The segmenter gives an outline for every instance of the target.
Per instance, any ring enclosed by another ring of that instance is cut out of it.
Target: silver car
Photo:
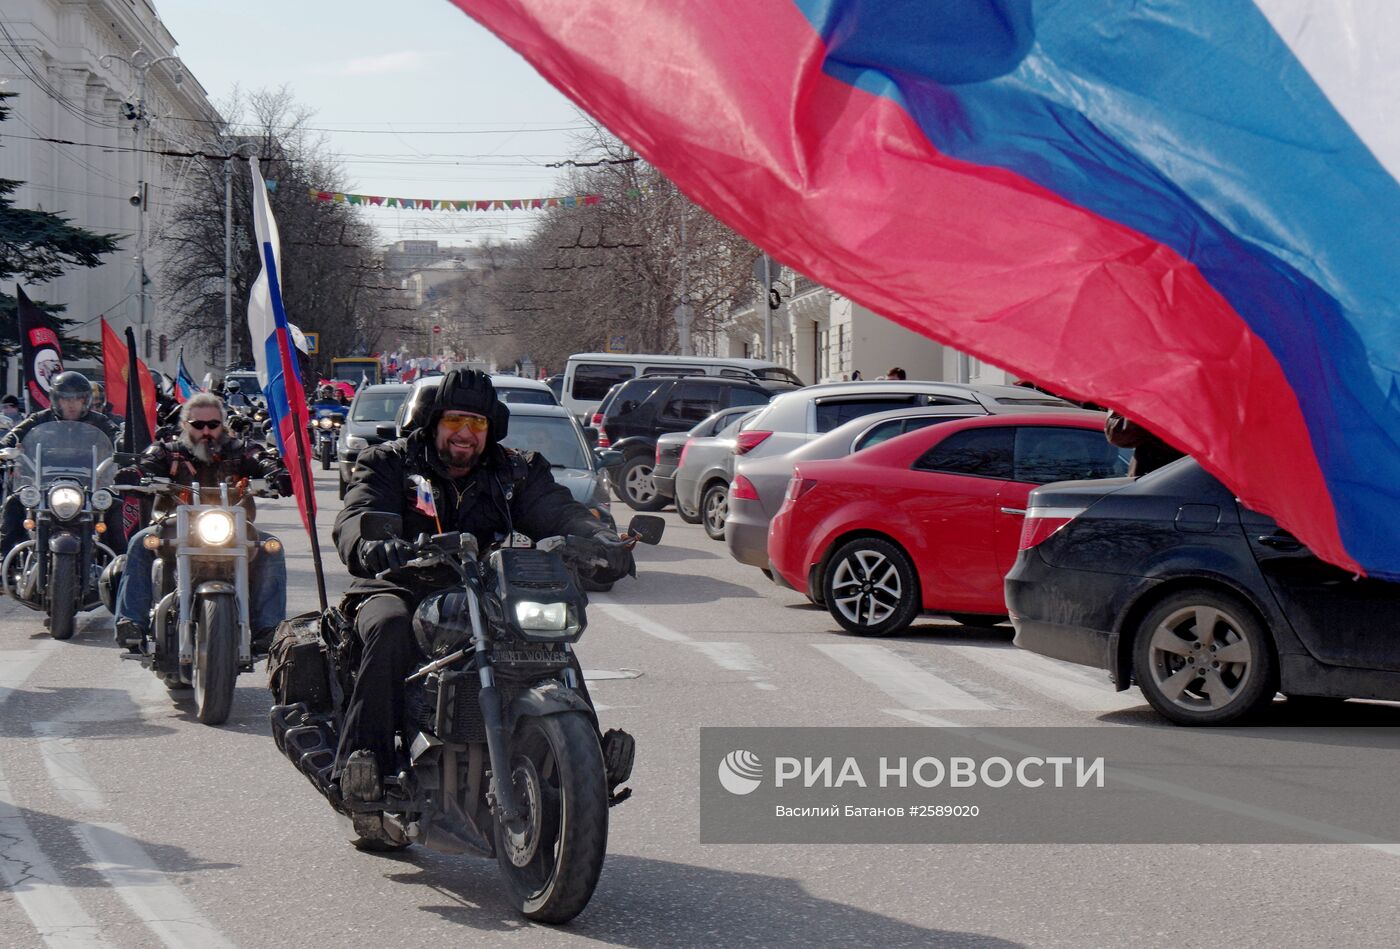
[[[757,409],[733,418],[712,436],[691,438],[686,444],[681,462],[675,473],[675,495],[678,510],[696,511],[708,536],[715,540],[723,540],[730,482],[734,471],[734,448],[740,431],[758,415]]]
[[[568,488],[575,499],[589,508],[612,526],[605,477],[578,423],[563,406],[515,403],[509,406],[508,436],[501,443],[507,447],[525,451],[536,451],[550,462],[554,480]]]
[[[712,436],[742,416],[754,413],[753,406],[734,406],[717,411],[685,432],[670,432],[660,435],[657,439],[652,480],[657,492],[673,500],[677,501],[676,476],[685,447],[692,439]],[[700,522],[700,516],[693,504],[683,505],[677,502],[677,511],[683,521],[693,524]]]
[[[983,415],[1044,411],[1061,413],[1074,407],[1044,395],[1028,404],[1015,404],[1015,393],[1024,398],[1028,390],[1016,387],[978,387],[982,390],[1010,390],[1010,394],[991,395],[986,401],[914,406],[859,416],[826,433],[798,443],[795,448],[782,454],[742,455],[736,458],[734,484],[729,496],[723,537],[735,560],[769,571],[767,542],[769,524],[781,506],[794,466],[804,460],[839,458],[897,436],[938,422]],[[760,417],[750,422],[747,434],[761,430],[764,420]]]

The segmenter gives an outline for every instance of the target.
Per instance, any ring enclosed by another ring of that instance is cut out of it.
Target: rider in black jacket
[[[608,567],[599,569],[594,578],[605,582],[635,572],[630,550],[551,476],[550,465],[542,456],[506,449],[498,443],[506,434],[509,412],[496,396],[489,377],[477,371],[450,371],[422,418],[408,420],[418,426],[405,438],[371,447],[360,454],[333,534],[341,558],[355,577],[347,604],[363,646],[356,685],[341,732],[336,769],[345,797],[377,795],[380,775],[398,774],[395,735],[404,677],[411,672],[419,655],[410,626],[414,607],[421,598],[445,585],[433,577],[408,576],[402,584],[375,579],[378,572],[402,567],[414,554],[402,539],[370,540],[361,537],[360,516],[367,512],[389,512],[403,517],[403,537],[452,531],[472,533],[483,550],[517,532],[536,540],[555,535],[581,534],[607,540]],[[437,518],[418,508],[414,474],[425,477],[432,488]]]
[[[115,443],[118,437],[119,427],[107,416],[91,409],[92,387],[86,377],[78,372],[69,370],[54,376],[50,392],[52,407],[34,413],[15,425],[0,441],[0,447],[11,447],[19,445],[25,436],[37,426],[58,421],[76,421],[96,427]],[[23,527],[24,507],[19,503],[18,495],[12,493],[4,502],[3,513],[0,517],[0,560],[23,539],[24,531]]]

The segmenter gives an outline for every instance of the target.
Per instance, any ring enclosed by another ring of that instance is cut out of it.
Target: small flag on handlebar
[[[424,476],[415,474],[410,476],[410,480],[415,484],[416,492],[415,508],[424,514],[433,518],[437,527],[438,534],[442,532],[441,524],[436,507],[434,494],[430,483]]]

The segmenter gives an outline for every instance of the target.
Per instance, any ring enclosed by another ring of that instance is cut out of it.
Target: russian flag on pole
[[[315,498],[308,466],[310,451],[307,443],[308,419],[307,406],[280,290],[280,248],[277,230],[258,163],[257,157],[250,158],[255,232],[263,269],[251,289],[248,311],[248,320],[258,378],[263,390],[276,441],[292,481],[304,525],[314,539]]]
[[[1400,268],[1400,124],[1395,123],[1400,4],[1385,0],[803,0],[454,0],[716,215],[798,270],[902,324],[1062,393],[1124,410],[1193,455],[1251,506],[1274,516],[1325,559],[1352,570],[1400,580],[1400,297],[1394,289]]]

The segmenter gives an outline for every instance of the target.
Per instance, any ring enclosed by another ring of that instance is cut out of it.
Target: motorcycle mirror
[[[361,539],[374,541],[383,540],[402,536],[403,526],[403,520],[400,515],[386,512],[369,511],[359,515],[358,525]]]
[[[652,515],[635,515],[629,523],[628,528],[628,533],[636,536],[641,543],[652,545],[659,544],[665,530],[665,519]]]

